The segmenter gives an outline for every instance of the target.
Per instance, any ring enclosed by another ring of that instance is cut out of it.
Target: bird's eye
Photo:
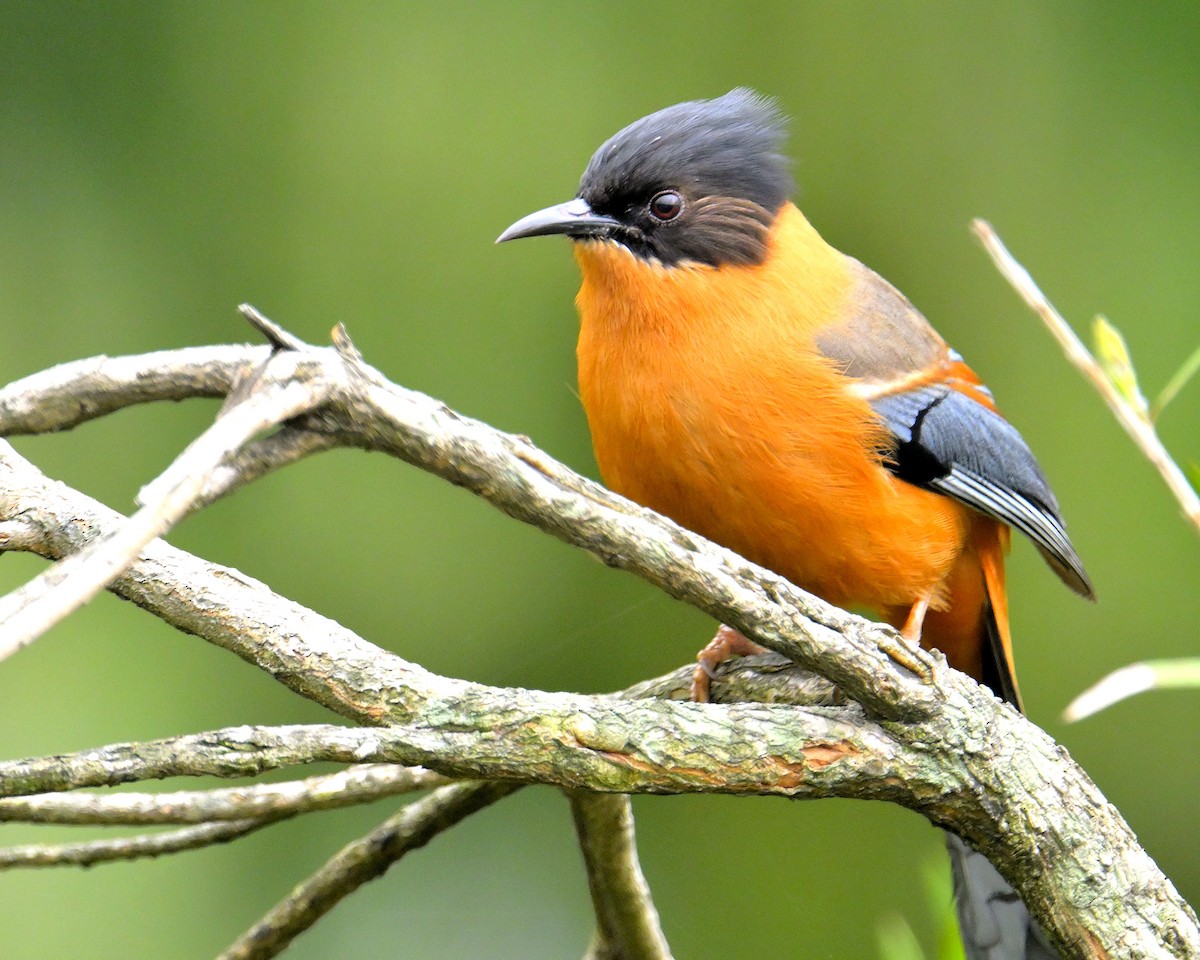
[[[659,192],[650,200],[649,209],[652,215],[660,221],[667,222],[676,219],[683,210],[684,203],[683,198],[676,192],[668,190]]]

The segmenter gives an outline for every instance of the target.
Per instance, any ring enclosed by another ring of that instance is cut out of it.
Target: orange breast
[[[813,333],[845,307],[850,278],[844,257],[824,244],[794,207],[779,216],[772,235],[773,253],[764,264],[753,268],[663,267],[644,263],[611,242],[575,245],[585,280],[578,298],[582,322],[578,352],[580,388],[601,472],[611,488],[768,567],[834,603],[886,607],[906,604],[945,583],[969,536],[972,514],[956,503],[894,479],[880,462],[886,439],[866,402],[845,389],[849,381],[815,350]]]

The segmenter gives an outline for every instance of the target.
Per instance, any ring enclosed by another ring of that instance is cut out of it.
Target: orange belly
[[[684,397],[677,391],[620,390],[620,378],[608,376],[582,390],[598,463],[606,483],[614,490],[743,555],[836,604],[864,604],[877,609],[908,604],[933,591],[935,609],[942,607],[939,590],[964,547],[970,524],[970,513],[952,501],[896,480],[881,464],[877,453],[860,445],[853,430],[807,430],[803,413],[791,416],[764,397],[754,406],[734,409],[704,402],[704,395]]]
[[[845,315],[851,280],[845,257],[828,247],[791,238],[816,234],[797,211],[775,227],[783,249],[797,252],[793,259],[737,270],[678,267],[669,270],[636,258],[612,244],[577,244],[584,280],[578,299],[582,323],[578,351],[580,391],[602,475],[609,486],[839,605],[862,604],[879,609],[903,605],[932,594],[934,610],[944,606],[943,586],[968,542],[973,514],[959,504],[895,479],[881,461],[890,440],[867,403],[846,389],[852,382],[818,352],[813,339],[825,317]]]

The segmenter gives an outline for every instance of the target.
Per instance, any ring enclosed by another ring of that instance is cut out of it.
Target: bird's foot
[[[766,648],[752,641],[736,630],[725,625],[721,625],[713,638],[696,656],[698,663],[694,671],[691,686],[691,699],[696,702],[710,702],[711,681],[718,667],[734,657],[760,654],[766,652]]]

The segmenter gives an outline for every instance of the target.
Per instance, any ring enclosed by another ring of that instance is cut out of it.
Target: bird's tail
[[[925,618],[921,635],[922,644],[942,651],[952,666],[969,674],[1023,713],[1013,662],[1005,580],[1004,558],[1009,546],[1009,529],[996,521],[980,516],[973,525],[970,546],[948,578],[949,602],[944,608],[930,610]],[[953,873],[955,900],[966,960],[1060,960],[1014,890],[985,857],[954,835],[946,834]],[[887,610],[888,618],[894,624],[904,623],[908,610],[904,606]]]
[[[1004,558],[1008,549],[1010,536],[1008,528],[993,520],[981,516],[976,519],[971,535],[970,549],[963,553],[947,580],[949,600],[946,606],[929,610],[925,618],[921,634],[922,645],[940,650],[953,667],[970,675],[1022,712],[1022,703],[1014,669],[1008,612]],[[909,608],[901,606],[888,610],[888,619],[895,625],[903,622]]]
[[[1043,932],[1029,914],[1023,901],[987,858],[970,847],[958,836],[947,833],[946,838],[952,869],[956,908],[966,960],[1061,960],[1060,954],[1050,946]],[[1003,562],[1007,538],[998,534],[994,541],[980,544],[979,555],[987,598],[981,620],[983,682],[1020,711],[1022,706],[1013,666]]]
[[[986,857],[974,850],[956,835],[946,833],[946,840],[953,876],[956,907],[966,960],[1061,960],[1060,954],[1051,947],[1041,929],[1031,917],[1022,900]]]

